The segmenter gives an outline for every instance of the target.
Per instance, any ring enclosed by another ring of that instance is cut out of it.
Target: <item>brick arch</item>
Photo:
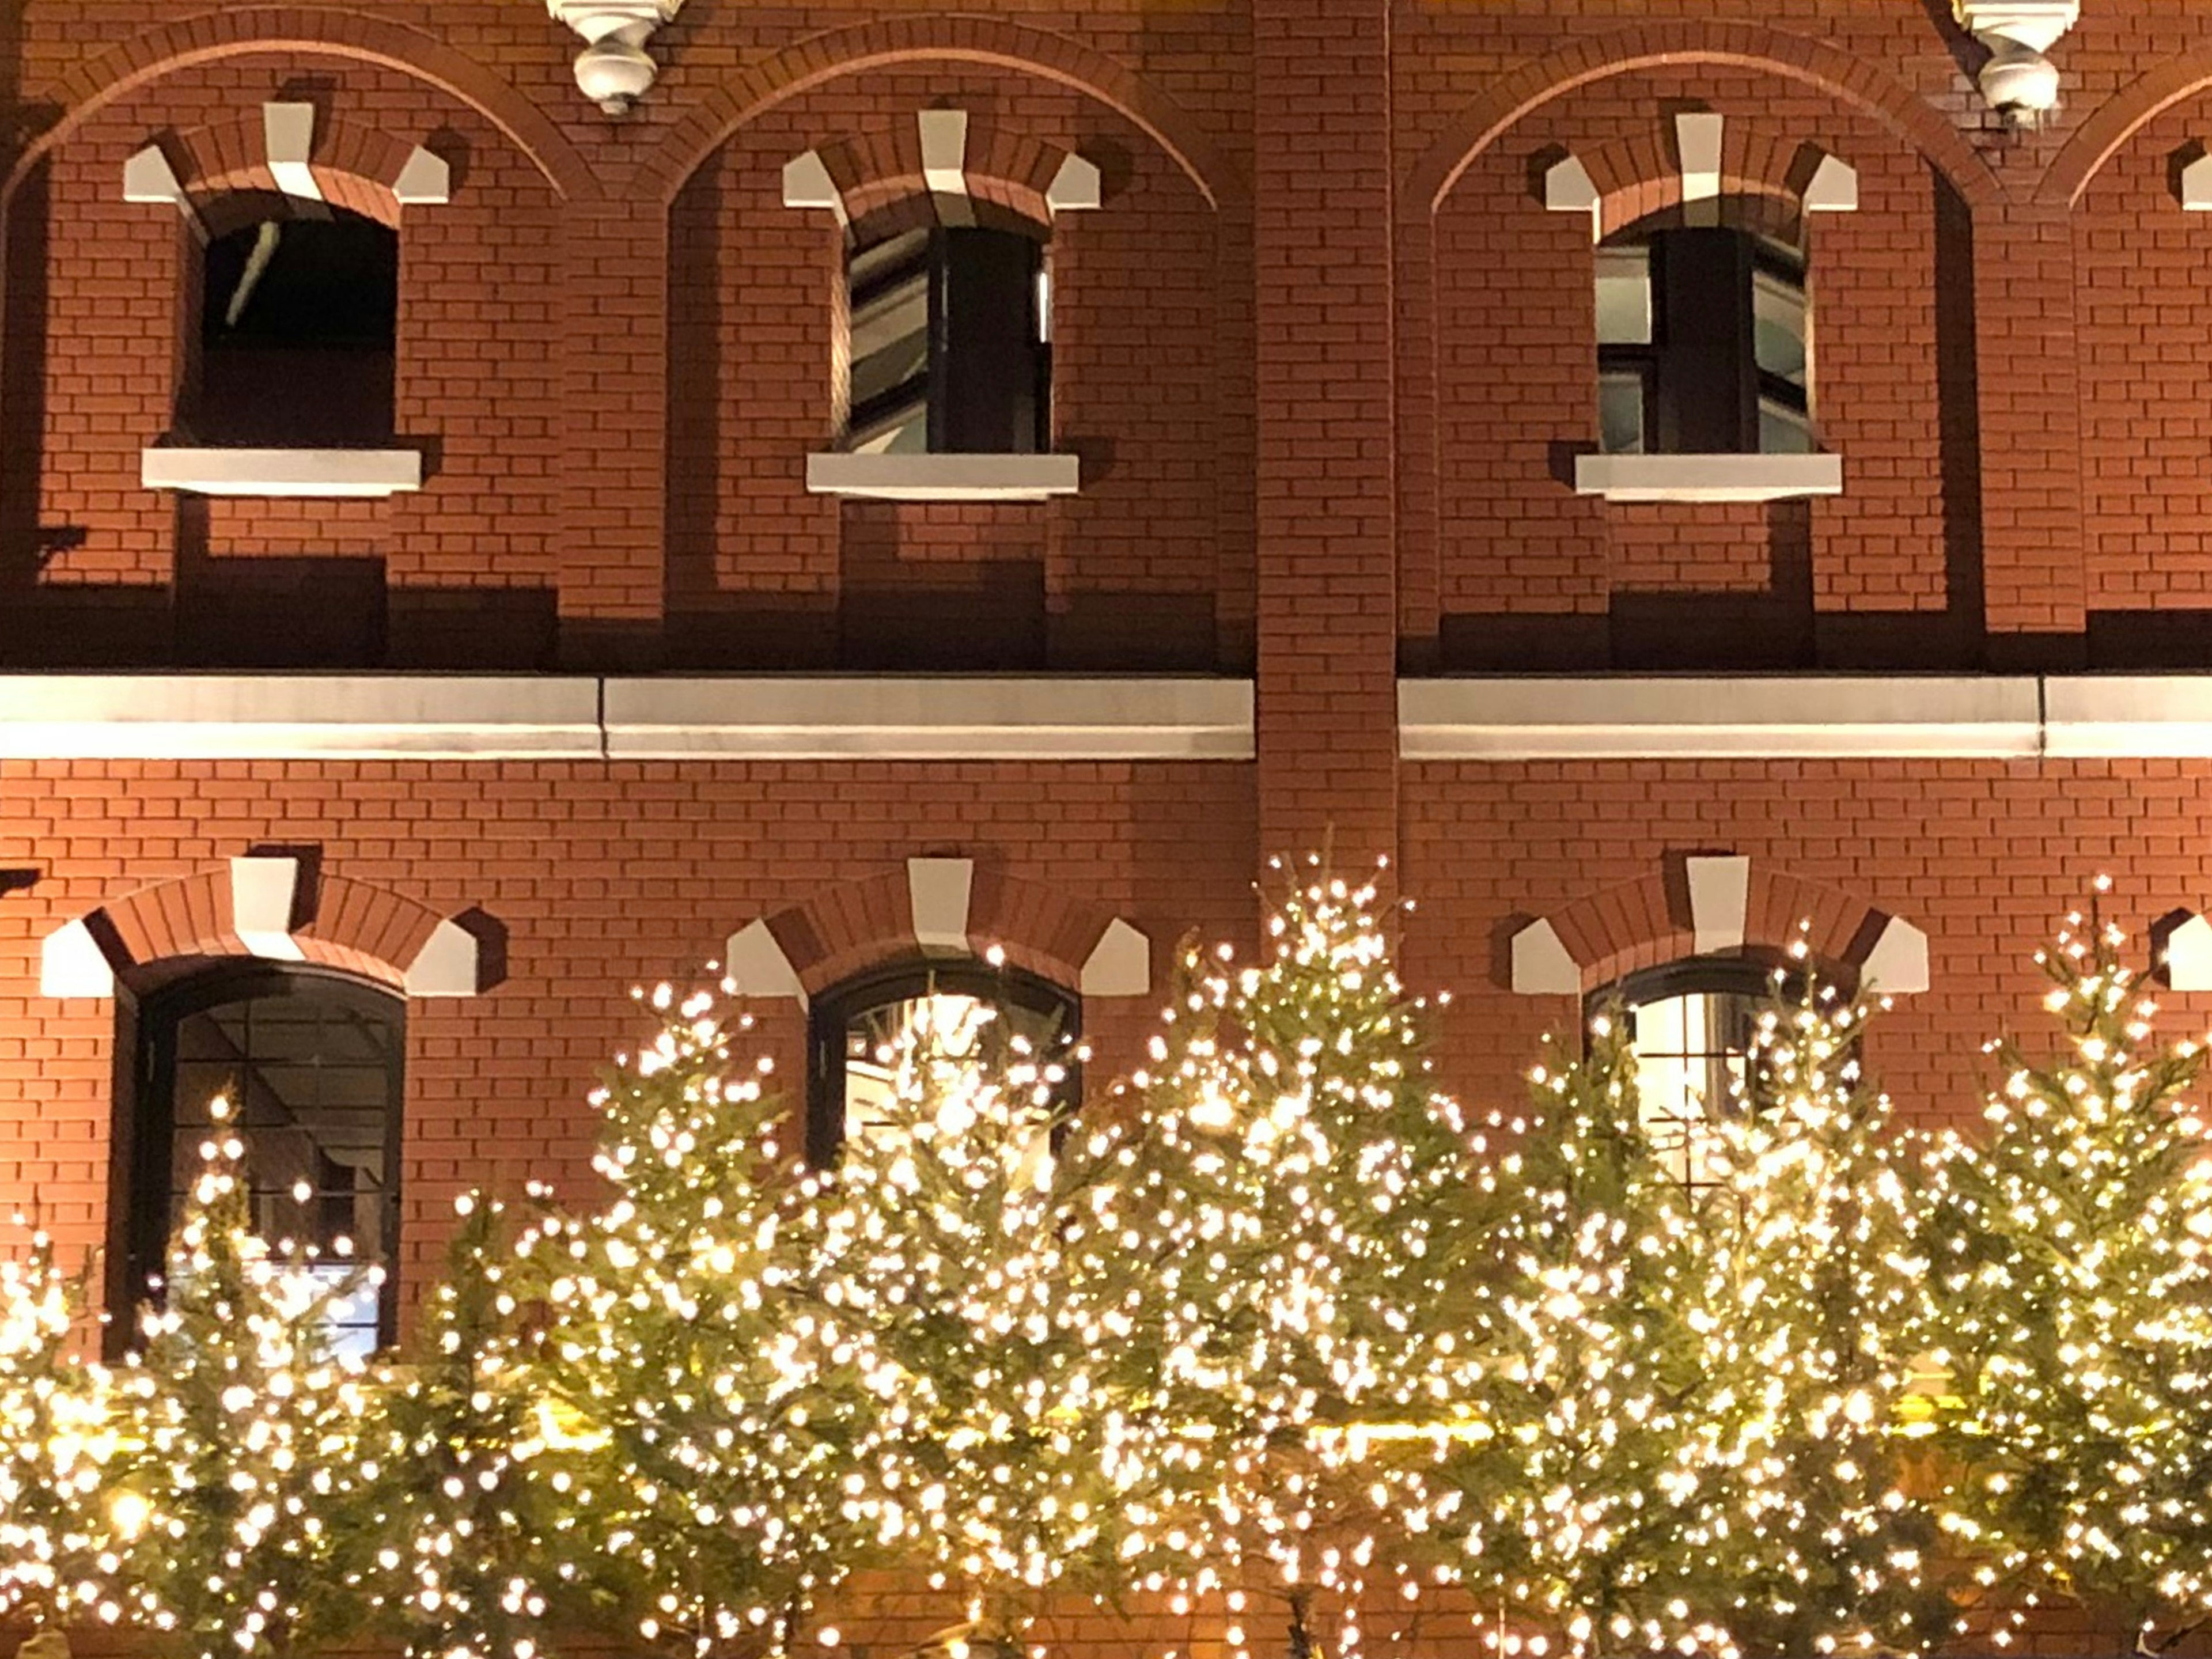
[[[134,890],[61,925],[44,941],[42,978],[49,995],[109,995],[117,983],[135,990],[167,976],[183,963],[230,959],[302,961],[337,969],[415,996],[470,996],[481,988],[479,942],[483,928],[403,895],[351,878],[311,874],[301,859],[258,854]]]
[[[803,39],[731,76],[668,133],[639,175],[657,183],[665,201],[672,202],[685,183],[739,128],[768,110],[830,80],[877,69],[931,62],[976,64],[1038,77],[1097,99],[1132,121],[1171,158],[1214,209],[1241,198],[1242,188],[1231,166],[1193,118],[1150,82],[1115,60],[1057,33],[985,17],[929,15],[891,18],[837,28]]]
[[[1752,859],[1695,854],[1620,884],[1584,895],[1559,910],[1527,922],[1512,937],[1514,989],[1533,994],[1585,994],[1638,971],[1713,951],[1749,949],[1783,954],[1802,942],[1815,969],[1826,977],[1902,993],[1924,990],[1926,939],[1916,927],[1860,895]]]
[[[1528,60],[1503,76],[1477,101],[1454,118],[1406,176],[1405,199],[1427,215],[1433,215],[1468,167],[1518,121],[1543,103],[1596,81],[1653,67],[1703,64],[1753,70],[1807,83],[1869,114],[1923,153],[1972,206],[1991,206],[2004,199],[2004,187],[1996,175],[1942,115],[1881,66],[1811,38],[1748,23],[1684,21],[1649,23],[1591,38],[1541,58]]]
[[[597,175],[556,126],[515,88],[463,53],[414,28],[356,11],[320,7],[247,6],[219,9],[155,27],[96,55],[50,85],[29,89],[25,102],[58,104],[64,112],[20,153],[0,192],[3,207],[24,178],[50,151],[106,106],[179,70],[253,52],[290,52],[370,62],[423,80],[478,111],[528,157],[562,197],[574,200],[596,200],[603,193]]]
[[[820,145],[817,151],[854,223],[902,201],[928,197],[918,129],[910,114]],[[963,173],[973,199],[1039,227],[1048,227],[1054,218],[1045,194],[1069,152],[1030,136],[969,118]]]
[[[414,143],[337,118],[318,117],[310,168],[329,204],[398,228],[401,210],[394,187],[416,147]],[[265,131],[259,110],[181,135],[178,143],[186,164],[179,180],[214,234],[228,228],[219,204],[223,198],[240,195],[265,197],[280,191],[267,161]]]
[[[2113,94],[2079,125],[2048,167],[2035,193],[2039,204],[2070,207],[2076,204],[2099,172],[2142,127],[2167,109],[2212,85],[2212,46],[2163,61]]]
[[[917,859],[902,866],[824,889],[755,920],[732,937],[728,968],[739,995],[813,997],[866,970],[924,953],[982,957],[996,951],[1017,967],[1084,996],[1137,996],[1150,989],[1149,939],[1106,906],[1052,884],[1017,877],[992,864],[957,859]],[[933,934],[950,917],[957,933]]]
[[[1723,128],[1718,198],[1713,205],[1717,222],[1751,231],[1792,236],[1802,223],[1804,185],[1812,172],[1802,155],[1812,147],[1795,145],[1755,131],[1744,122],[1731,120]],[[1600,237],[1610,235],[1644,219],[1685,204],[1685,183],[1677,161],[1656,125],[1651,131],[1573,154],[1583,166],[1600,196],[1596,210]]]

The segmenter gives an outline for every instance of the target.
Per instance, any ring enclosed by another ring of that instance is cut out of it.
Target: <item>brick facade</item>
[[[410,1005],[406,1265],[432,1261],[456,1190],[584,1176],[592,1069],[634,1031],[633,982],[689,973],[752,918],[830,910],[918,856],[972,858],[1017,961],[1078,971],[1038,890],[1145,931],[1158,980],[1186,930],[1250,941],[1263,853],[1318,844],[1397,862],[1412,981],[1455,994],[1439,1054],[1452,1087],[1500,1095],[1574,1003],[1511,992],[1508,941],[1533,916],[1603,913],[1701,851],[1748,854],[1777,918],[1800,893],[1909,919],[1929,936],[1931,979],[1872,1040],[1872,1065],[1916,1116],[1966,1123],[1978,1113],[1983,1040],[2029,1018],[2039,991],[2027,955],[2100,871],[2127,925],[2212,903],[2212,750],[2094,758],[1399,759],[1400,677],[1667,671],[2212,673],[2210,216],[2182,210],[2174,174],[2212,136],[2212,15],[2193,0],[2094,0],[2057,48],[2064,103],[2040,128],[2007,125],[1973,89],[1981,51],[1933,0],[1401,0],[760,6],[696,0],[652,42],[662,77],[627,118],[604,116],[571,83],[575,40],[523,0],[216,7],[187,0],[23,0],[0,20],[0,669],[711,675],[922,672],[1248,678],[1257,688],[1251,759],[0,759],[0,1097],[15,1103],[0,1201],[33,1200],[73,1245],[106,1238],[113,1103],[131,1001],[42,994],[41,942],[66,922],[261,848],[309,848],[323,876],[441,917],[477,908],[502,931],[503,972],[482,997]],[[1844,459],[1841,495],[1766,502],[1607,503],[1567,482],[1596,436],[1589,216],[1546,210],[1541,171],[1563,154],[1585,160],[1613,219],[1678,198],[1670,124],[1685,109],[1723,115],[1729,187],[1788,203],[1808,144],[1856,169],[1859,206],[1808,224],[1819,441]],[[917,112],[966,110],[971,194],[1035,219],[1059,155],[1097,163],[1103,206],[1051,221],[1055,447],[1081,459],[1080,493],[1045,501],[885,501],[808,493],[806,455],[831,447],[842,413],[843,240],[829,211],[785,205],[784,164],[816,150],[855,210],[894,212],[921,186]],[[420,492],[353,501],[189,496],[142,488],[139,453],[168,432],[191,362],[198,248],[176,208],[123,200],[125,161],[158,142],[198,211],[269,185],[258,106],[313,103],[324,193],[399,223],[396,436],[427,459]],[[1139,1052],[1148,1000],[1086,1009],[1104,1070]],[[450,203],[398,207],[390,183],[417,143],[451,164]],[[759,1005],[763,1045],[789,1076],[804,1069],[803,1018],[787,1000]],[[1622,969],[1681,943],[1673,923],[1592,948]],[[866,928],[833,921],[841,961],[866,966]]]

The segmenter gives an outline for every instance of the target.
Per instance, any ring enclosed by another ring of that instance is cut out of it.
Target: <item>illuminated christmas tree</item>
[[[104,1563],[109,1525],[103,1501],[117,1439],[109,1425],[106,1372],[82,1359],[85,1276],[62,1270],[50,1235],[33,1232],[28,1257],[0,1262],[0,1616],[28,1620],[47,1632],[59,1632],[87,1617],[113,1622],[121,1611],[113,1599],[112,1558]]]
[[[340,1539],[340,1559],[382,1629],[398,1637],[410,1659],[533,1659],[547,1650],[552,1622],[565,1613],[572,1631],[579,1615],[577,1556],[595,1542],[579,1539],[578,1516],[590,1514],[591,1490],[547,1454],[543,1437],[546,1398],[533,1376],[514,1291],[502,1206],[472,1197],[461,1201],[462,1225],[449,1252],[447,1276],[434,1288],[409,1363],[386,1368],[378,1378],[376,1408],[363,1435],[366,1490],[358,1517]]]
[[[1862,1075],[1858,1052],[1869,1012],[1816,983],[1781,978],[1752,1036],[1741,1094],[1711,1127],[1714,1184],[1693,1195],[1694,1246],[1703,1279],[1685,1311],[1704,1375],[1689,1406],[1703,1476],[1683,1505],[1686,1524],[1675,1595],[1725,1630],[1742,1651],[1776,1658],[1826,1651],[1917,1651],[1948,1638],[1955,1615],[1938,1577],[1936,1514],[1912,1490],[1911,1439],[1902,1431],[1927,1328],[1928,1263],[1917,1254],[1920,1143],[1897,1133],[1888,1098]]]
[[[530,1273],[550,1312],[544,1380],[560,1437],[580,1462],[603,1471],[593,1494],[591,1589],[600,1600],[630,1611],[647,1639],[702,1654],[744,1638],[790,1644],[822,1589],[837,1581],[875,1538],[875,1516],[847,1483],[867,1484],[884,1425],[857,1370],[861,1352],[841,1310],[809,1293],[818,1252],[817,1182],[800,1167],[798,1125],[757,1073],[738,1075],[728,1039],[748,1026],[704,991],[679,1002],[664,986],[651,999],[664,1027],[650,1048],[618,1065],[597,1097],[606,1120],[595,1166],[612,1191],[609,1202],[584,1216],[550,1216],[522,1242]]]
[[[256,1659],[299,1651],[350,1623],[356,1610],[332,1570],[334,1527],[357,1505],[362,1465],[356,1429],[367,1403],[357,1369],[334,1358],[327,1334],[335,1306],[361,1288],[255,1235],[241,1164],[246,1150],[221,1099],[210,1106],[214,1126],[169,1250],[165,1302],[144,1314],[143,1359],[127,1378],[125,1433],[136,1448],[114,1502],[137,1615],[203,1659]]]
[[[2055,1593],[2080,1601],[2124,1629],[2139,1653],[2166,1651],[2212,1615],[2212,1185],[2203,1118],[2185,1098],[2202,1079],[2205,1052],[2191,1042],[2161,1048],[2154,1037],[2155,1006],[2127,958],[2127,939],[2090,908],[2038,957],[2052,983],[2045,1004],[2064,1033],[2064,1047],[2045,1060],[2001,1045],[2008,1079],[1989,1103],[1984,1137],[1953,1144],[1940,1165],[1943,1188],[1932,1214],[1945,1353],[1963,1409],[1940,1416],[1940,1442],[1959,1470],[1947,1523],[1963,1545],[1990,1558],[1984,1577],[1998,1605],[2021,1606]]]
[[[1068,1296],[1110,1363],[1099,1383],[1121,1431],[1109,1461],[1122,1486],[1120,1553],[1140,1583],[1184,1600],[1218,1590],[1227,1598],[1231,1650],[1276,1649],[1274,1628],[1292,1654],[1360,1644],[1364,1608],[1386,1607],[1394,1631],[1446,1559],[1456,1493],[1437,1492],[1429,1475],[1443,1446],[1482,1430],[1471,1415],[1477,1307],[1466,1291],[1490,1251],[1492,1159],[1455,1104],[1435,1091],[1425,1064],[1421,1012],[1392,971],[1376,887],[1332,878],[1315,860],[1303,867],[1268,924],[1267,948],[1256,966],[1188,955],[1152,1060],[1097,1127],[1077,1136],[1064,1183],[1071,1212]]]

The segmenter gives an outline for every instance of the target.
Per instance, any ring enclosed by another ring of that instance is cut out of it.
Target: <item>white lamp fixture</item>
[[[658,76],[658,65],[643,48],[656,29],[673,20],[684,0],[547,0],[548,15],[583,38],[587,46],[576,59],[574,72],[579,88],[609,116],[623,116],[652,87]]]
[[[2057,106],[2060,74],[2046,55],[2061,36],[2079,21],[2081,0],[1953,0],[1955,19],[1993,54],[1977,78],[1985,100],[2009,122],[2030,125]]]

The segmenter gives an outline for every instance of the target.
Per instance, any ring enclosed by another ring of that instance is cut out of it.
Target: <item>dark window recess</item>
[[[893,1055],[902,1035],[926,1022],[957,1042],[969,1032],[987,1066],[1007,1055],[1018,1037],[1037,1056],[1058,1059],[1067,1069],[1059,1090],[1061,1103],[1072,1105],[1079,1097],[1080,1081],[1071,1049],[1080,1035],[1079,1000],[1047,980],[1013,968],[955,962],[905,964],[849,982],[811,1004],[807,1159],[817,1169],[833,1164],[847,1138],[883,1125],[882,1105],[894,1088]],[[994,1018],[978,1022],[972,1015],[978,1006],[993,1011]]]
[[[167,1276],[168,1237],[201,1164],[200,1148],[213,1124],[210,1103],[225,1097],[246,1149],[243,1165],[255,1231],[262,1238],[315,1248],[332,1279],[343,1279],[357,1263],[380,1263],[387,1273],[380,1297],[365,1287],[335,1310],[330,1333],[340,1350],[364,1354],[392,1339],[396,1314],[404,1004],[389,991],[324,972],[258,966],[193,977],[149,998],[140,1010],[137,1121],[131,1126],[129,1188],[122,1206],[131,1292],[141,1297]]]
[[[846,447],[860,453],[1037,453],[1049,448],[1050,361],[1049,299],[1043,242],[1018,231],[940,227],[912,230],[856,250],[848,258],[850,394]]]
[[[192,434],[204,442],[296,447],[388,444],[393,434],[398,246],[396,232],[360,215],[333,208],[328,219],[272,218],[213,240],[206,246],[198,337],[198,393],[184,418]]]
[[[1811,449],[1809,320],[1803,253],[1778,242],[1726,228],[1684,228],[1625,234],[1597,250],[1595,289],[1599,348],[1601,447],[1609,453],[1808,453]]]

